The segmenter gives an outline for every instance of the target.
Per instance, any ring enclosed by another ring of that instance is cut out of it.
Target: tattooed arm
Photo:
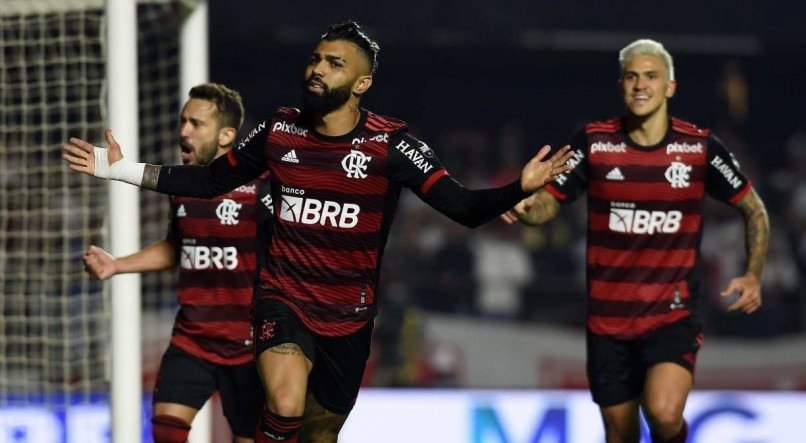
[[[746,249],[748,258],[747,267],[747,273],[755,275],[760,281],[768,247],[769,233],[769,221],[767,212],[763,202],[753,188],[743,200],[737,205],[745,220],[746,240]]]
[[[146,164],[144,170],[141,187],[147,189],[152,190],[156,190],[159,176],[160,175],[161,165]]]
[[[765,206],[755,190],[751,188],[750,192],[736,205],[745,219],[745,245],[747,253],[747,266],[745,275],[732,279],[721,295],[726,296],[737,291],[740,295],[735,303],[728,307],[729,311],[741,310],[746,313],[751,313],[757,310],[762,304],[761,289],[761,277],[768,247],[769,235],[769,221]]]
[[[556,217],[560,207],[560,202],[554,196],[544,189],[540,189],[536,193],[520,202],[512,209],[500,217],[509,224],[519,221],[525,224],[533,226],[545,223]]]

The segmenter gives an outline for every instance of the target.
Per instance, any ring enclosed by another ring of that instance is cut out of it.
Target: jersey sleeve
[[[178,229],[178,225],[176,217],[176,212],[178,207],[176,202],[174,198],[169,197],[169,217],[168,226],[166,234],[165,239],[168,243],[175,247],[179,242]]]
[[[568,163],[574,168],[562,174],[560,174],[554,182],[547,185],[545,189],[563,204],[570,203],[580,196],[586,190],[588,183],[588,144],[587,135],[584,130],[580,130],[574,135],[569,143],[573,151],[573,155]]]
[[[739,163],[732,154],[717,137],[710,135],[708,140],[707,159],[708,164],[705,175],[705,190],[711,197],[730,204],[735,205],[751,190],[751,183],[741,170]]]
[[[390,137],[389,145],[388,166],[390,180],[421,194],[426,194],[436,181],[448,175],[434,152],[428,145],[412,136],[407,131],[399,131]]]
[[[388,164],[390,179],[409,188],[424,201],[438,211],[456,222],[472,228],[478,226],[503,213],[528,195],[521,190],[520,179],[499,188],[476,190],[469,190],[452,178],[441,164],[431,148],[423,142],[406,133],[399,133],[390,137]]]
[[[265,148],[269,132],[270,120],[266,120],[253,129],[235,148],[220,156],[207,165],[187,165],[165,166],[161,167],[157,183],[156,191],[167,194],[203,198],[212,198],[232,190],[255,179],[262,173],[268,169]]]
[[[258,180],[257,185],[258,192],[255,212],[257,225],[256,239],[257,243],[256,250],[257,255],[256,259],[258,274],[260,269],[265,266],[268,258],[269,245],[273,234],[274,211],[268,171],[262,175]]]

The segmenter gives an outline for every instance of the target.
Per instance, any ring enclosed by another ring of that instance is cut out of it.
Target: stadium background
[[[614,85],[618,74],[616,50],[638,37],[660,39],[673,54],[679,87],[670,107],[672,114],[714,129],[737,156],[767,203],[772,223],[771,247],[764,278],[765,305],[755,316],[727,315],[716,292],[744,266],[740,214],[710,201],[702,250],[710,273],[700,306],[708,332],[697,375],[697,389],[800,391],[806,390],[806,148],[803,80],[806,76],[806,33],[793,18],[806,16],[806,6],[795,2],[675,2],[663,8],[629,2],[511,2],[503,5],[480,1],[324,2],[289,3],[211,0],[210,5],[210,79],[241,91],[247,110],[246,131],[280,105],[298,105],[302,67],[313,44],[331,22],[349,18],[361,22],[381,46],[379,71],[363,106],[404,120],[433,147],[453,175],[470,187],[498,185],[516,176],[520,165],[543,143],[560,144],[585,121],[617,115],[623,111]],[[458,227],[406,192],[390,238],[382,274],[381,308],[366,386],[405,388],[584,389],[584,202],[565,208],[555,222],[539,228],[510,228],[497,221],[473,231]],[[93,203],[92,208],[73,208],[68,195],[51,211],[81,212],[81,235],[72,235],[71,215],[38,229],[54,231],[65,238],[30,241],[41,202],[29,196],[54,184],[32,178],[40,172],[24,159],[54,157],[45,151],[31,157],[13,151],[15,111],[6,94],[4,115],[2,216],[3,336],[0,348],[0,411],[40,404],[58,411],[93,403],[104,394],[105,308],[101,286],[81,275],[80,252],[87,242],[104,242],[104,185],[80,185]],[[176,161],[175,123],[185,93],[178,92],[175,33],[181,19],[181,2],[150,2],[139,6],[140,160],[160,163]],[[143,372],[146,392],[150,388],[174,318],[173,272],[143,277]],[[159,239],[165,233],[165,198],[142,192],[142,244]],[[51,261],[37,251],[51,248],[48,240],[67,244],[55,270],[68,279],[52,288],[33,277],[32,267]],[[408,391],[366,391],[373,407],[392,404]],[[515,431],[501,431],[474,441],[519,441]],[[103,124],[84,121],[81,135],[96,137]],[[547,391],[551,398],[573,403],[579,394]],[[60,133],[48,132],[42,146],[58,146]],[[101,99],[101,84],[85,90],[85,98]],[[88,115],[102,114],[102,106],[84,101]],[[10,41],[11,23],[4,20],[4,42]],[[87,317],[81,324],[48,319]],[[49,166],[55,175],[63,172],[57,158]],[[803,410],[806,399],[796,396],[793,408]],[[40,303],[19,301],[45,292]],[[65,296],[80,295],[80,303],[64,302]],[[79,179],[64,178],[66,186],[78,186]],[[18,432],[7,441],[29,441]],[[17,196],[27,204],[17,211]]]

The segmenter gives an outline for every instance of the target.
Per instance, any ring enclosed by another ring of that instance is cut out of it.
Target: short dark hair
[[[346,21],[331,25],[326,33],[321,36],[321,40],[333,41],[336,40],[345,40],[353,43],[360,49],[367,59],[370,67],[370,73],[374,74],[378,65],[377,59],[380,48],[378,44],[374,41],[364,32],[359,24],[354,21]]]
[[[205,100],[215,103],[219,113],[218,122],[223,127],[232,127],[239,130],[243,122],[244,116],[244,108],[241,96],[238,92],[231,89],[223,85],[214,83],[205,83],[192,87],[189,93],[189,98]]]

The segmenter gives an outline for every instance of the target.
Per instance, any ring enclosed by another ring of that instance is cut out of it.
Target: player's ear
[[[354,85],[353,89],[353,93],[359,96],[363,94],[371,87],[373,79],[372,75],[364,75],[359,77]]]
[[[218,145],[223,147],[224,146],[229,146],[234,143],[237,132],[236,128],[230,127],[221,127],[218,132]]]
[[[667,84],[665,94],[665,98],[669,98],[673,97],[676,91],[676,81],[674,80],[670,80]]]
[[[619,94],[619,95],[623,94],[624,90],[624,86],[622,78],[618,78],[617,81],[617,91]]]

